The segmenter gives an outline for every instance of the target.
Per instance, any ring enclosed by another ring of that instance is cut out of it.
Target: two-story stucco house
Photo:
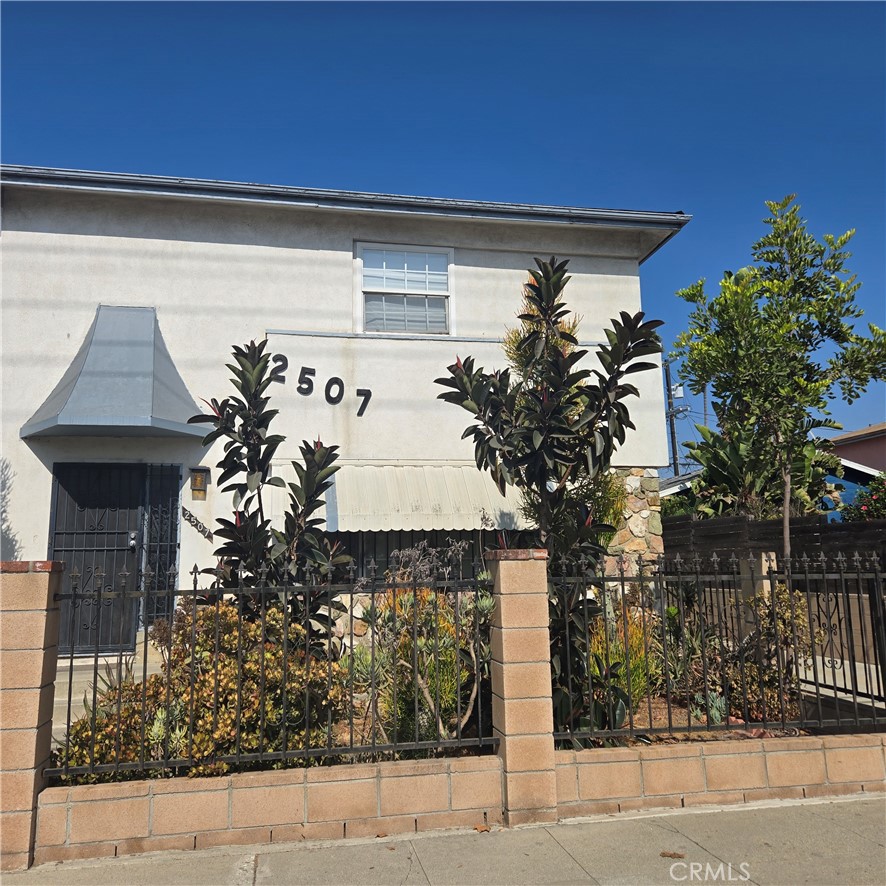
[[[208,537],[218,516],[229,516],[232,502],[213,483],[221,450],[200,445],[206,426],[186,424],[203,398],[228,396],[230,346],[267,337],[280,384],[272,385],[276,432],[286,435],[278,469],[284,477],[302,439],[317,439],[340,446],[342,467],[327,502],[326,521],[363,564],[373,556],[382,567],[390,550],[423,538],[476,537],[480,528],[516,526],[517,497],[503,498],[474,465],[470,443],[460,438],[469,416],[436,400],[435,380],[459,353],[489,367],[504,364],[499,342],[519,307],[521,289],[536,255],[571,259],[567,302],[584,317],[579,338],[594,347],[611,317],[641,309],[639,266],[690,220],[683,213],[603,210],[353,193],[238,183],[22,167],[4,167],[2,187],[2,452],[6,480],[5,557],[64,559],[87,580],[96,572],[178,569],[181,584],[194,563],[211,567],[215,542]],[[649,371],[637,380],[642,396],[629,405],[637,427],[615,459],[617,468],[634,470],[629,482],[650,490],[658,467],[667,463],[661,378]],[[133,636],[139,613],[131,612],[119,636]]]

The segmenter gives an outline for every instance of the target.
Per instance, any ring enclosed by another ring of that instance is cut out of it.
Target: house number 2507
[[[327,402],[332,405],[337,405],[343,400],[345,393],[345,385],[341,378],[334,376],[327,380],[324,389],[324,395]],[[297,392],[304,396],[309,396],[315,392],[316,369],[308,366],[302,366],[298,377]],[[272,357],[273,367],[270,374],[271,380],[281,383],[285,383],[286,379],[285,373],[288,368],[288,360],[284,355],[278,354]],[[359,418],[364,414],[372,396],[371,389],[359,388],[355,392],[360,401],[356,414]]]

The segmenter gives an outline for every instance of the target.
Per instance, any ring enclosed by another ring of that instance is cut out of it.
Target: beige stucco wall
[[[214,465],[220,456],[191,441],[94,438],[19,440],[19,430],[55,386],[83,341],[99,304],[154,306],[171,355],[194,399],[226,396],[230,346],[275,330],[353,335],[358,298],[354,269],[354,243],[361,241],[442,246],[454,249],[453,298],[456,337],[484,338],[483,342],[423,341],[271,334],[271,349],[289,359],[286,385],[274,386],[274,405],[282,411],[275,428],[289,438],[280,456],[295,455],[297,443],[306,438],[339,444],[348,460],[471,460],[471,446],[460,438],[468,414],[434,400],[440,389],[432,382],[457,355],[472,354],[487,367],[503,364],[498,342],[506,325],[514,323],[521,287],[534,255],[569,257],[573,279],[567,290],[569,304],[582,314],[581,339],[599,341],[610,317],[640,308],[638,257],[649,248],[639,231],[439,219],[200,202],[153,197],[66,193],[9,187],[3,195],[2,274],[2,450],[14,473],[9,497],[11,526],[22,544],[21,558],[46,557],[53,461],[107,460]],[[638,428],[615,460],[621,466],[657,467],[667,463],[660,373],[649,372],[636,379],[643,396],[629,405]],[[181,565],[207,564],[213,546],[183,524]],[[186,487],[182,503],[207,525],[230,507],[227,498],[219,503],[213,487],[206,502],[192,502]],[[317,391],[308,398],[295,393],[298,374],[302,365],[316,368]],[[323,386],[332,375],[345,382],[345,398],[335,407],[324,401]],[[357,418],[356,388],[371,388],[374,395],[364,416]]]

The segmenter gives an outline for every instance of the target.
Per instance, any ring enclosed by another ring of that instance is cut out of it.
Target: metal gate
[[[102,653],[133,649],[140,620],[144,625],[163,615],[171,597],[156,591],[165,591],[174,579],[178,546],[178,505],[181,473],[179,466],[132,464],[61,463],[55,465],[49,551],[49,558],[66,562],[63,582],[65,594],[71,594],[71,574],[79,574],[79,592],[76,599],[62,599],[60,642],[61,652]],[[103,597],[119,588],[121,572],[128,574],[128,589],[148,590],[149,594]],[[151,588],[143,588],[144,572],[151,576]],[[140,611],[140,601],[151,600],[145,611]]]

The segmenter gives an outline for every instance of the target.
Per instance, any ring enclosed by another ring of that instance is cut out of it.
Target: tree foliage
[[[282,478],[271,476],[272,459],[285,437],[271,433],[270,426],[278,411],[269,407],[268,389],[272,381],[265,341],[233,347],[234,362],[226,365],[233,375],[231,381],[239,396],[208,400],[211,414],[191,417],[190,422],[212,424],[212,429],[202,440],[206,446],[220,439],[225,440],[223,458],[216,464],[221,471],[217,481],[221,492],[233,494],[233,519],[218,518],[215,533],[225,540],[216,551],[218,566],[202,570],[215,576],[218,588],[243,588],[311,584],[315,578],[331,580],[336,570],[350,564],[350,557],[342,552],[338,543],[331,543],[323,531],[323,519],[317,515],[335,472],[338,447],[304,440],[300,447],[301,461],[291,462],[298,480],[287,484]],[[329,601],[321,587],[290,596],[293,617],[320,635],[329,619]],[[265,490],[273,486],[287,488],[289,501],[281,528],[273,527],[266,511]]]
[[[691,459],[702,467],[702,476],[693,484],[690,495],[695,512],[706,517],[742,515],[758,520],[777,519],[781,514],[783,492],[774,465],[762,463],[751,429],[741,426],[735,428],[730,438],[701,425],[696,425],[702,440],[685,444]],[[828,482],[828,474],[839,475],[843,471],[836,456],[819,448],[824,442],[811,438],[798,450],[791,467],[791,516],[799,516],[819,512],[824,497],[834,497],[842,487]]]
[[[578,348],[570,311],[563,300],[563,291],[570,278],[566,275],[567,261],[548,261],[537,260],[524,293],[524,312],[517,316],[523,326],[511,340],[511,354],[516,367],[489,372],[475,366],[473,357],[459,358],[448,369],[449,375],[435,381],[446,389],[438,398],[466,409],[475,418],[462,435],[473,440],[477,468],[488,471],[503,493],[507,485],[516,485],[535,505],[537,517],[537,543],[548,548],[553,558],[599,551],[592,513],[578,526],[570,518],[571,490],[606,471],[615,448],[623,443],[628,429],[634,428],[625,399],[639,394],[635,386],[624,379],[629,375],[657,367],[641,359],[662,351],[656,331],[661,321],[645,321],[642,311],[632,316],[623,311],[606,332],[608,343],[596,353],[604,371],[580,368],[578,364],[588,351]]]
[[[693,306],[688,330],[677,339],[676,355],[683,358],[681,375],[694,393],[701,393],[708,384],[713,396],[713,407],[723,439],[739,446],[739,440],[748,440],[746,477],[767,477],[781,486],[786,555],[790,550],[788,517],[807,491],[793,489],[793,466],[815,430],[839,427],[827,417],[829,402],[838,396],[850,403],[862,394],[870,380],[886,378],[886,333],[870,323],[866,336],[853,325],[864,313],[854,300],[860,284],[845,266],[851,254],[845,249],[855,231],[836,237],[825,234],[821,242],[809,233],[793,194],[778,202],[768,202],[767,233],[752,246],[753,265],[736,273],[726,272],[717,296],[707,298],[703,279],[677,294]],[[825,441],[817,441],[816,449],[826,451]]]
[[[557,523],[551,527],[551,533],[561,541],[560,547],[567,550],[572,549],[573,541],[569,540],[591,520],[596,533],[596,540],[604,547],[614,534],[601,528],[621,520],[627,493],[622,479],[606,471],[601,471],[593,476],[582,476],[577,480],[568,482],[563,489],[563,501],[556,514]],[[531,371],[534,353],[527,343],[532,332],[540,328],[539,315],[531,299],[531,290],[524,286],[522,303],[518,313],[519,321],[517,326],[507,329],[502,342],[502,349],[514,378],[524,382]],[[577,337],[582,317],[574,313],[564,317],[558,326],[567,334],[567,339],[553,337],[550,345],[565,353],[572,353],[576,346],[573,342]],[[528,525],[539,526],[542,506],[541,497],[530,489],[522,489],[520,515]]]

